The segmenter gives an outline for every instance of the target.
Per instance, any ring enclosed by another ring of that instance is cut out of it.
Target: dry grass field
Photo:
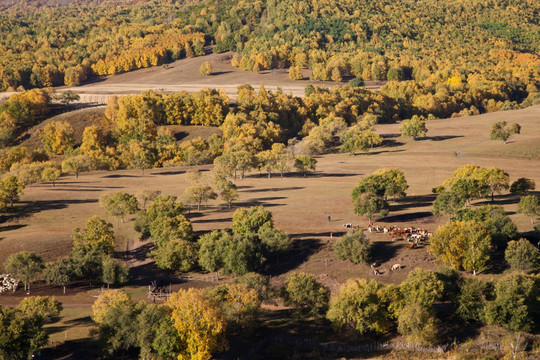
[[[141,69],[117,75],[100,78],[78,87],[63,87],[55,89],[58,91],[71,90],[79,94],[82,102],[106,103],[109,95],[135,94],[151,89],[162,92],[177,92],[181,91],[194,92],[198,91],[202,88],[210,88],[223,89],[232,100],[236,99],[238,86],[245,84],[250,84],[257,90],[262,83],[267,90],[276,91],[279,87],[286,93],[291,93],[295,96],[304,97],[304,88],[309,84],[325,87],[343,84],[339,82],[325,81],[314,81],[308,80],[312,70],[303,69],[304,80],[290,80],[287,69],[264,70],[259,73],[242,70],[231,65],[231,59],[233,52],[214,54],[178,60],[170,64]],[[212,75],[208,76],[201,75],[198,70],[204,61],[209,61],[213,69]],[[367,81],[365,86],[373,90],[385,82],[377,81]]]
[[[383,145],[366,154],[351,156],[347,154],[332,153],[318,157],[317,171],[305,177],[291,172],[281,179],[277,174],[270,178],[254,173],[237,182],[240,198],[230,211],[219,201],[212,201],[198,212],[194,210],[188,215],[197,233],[230,226],[233,211],[240,206],[263,205],[273,213],[276,226],[289,233],[295,243],[292,254],[279,260],[279,265],[272,258],[263,272],[272,276],[272,284],[280,284],[289,273],[299,271],[313,273],[334,292],[348,278],[360,277],[375,278],[367,264],[354,265],[336,258],[332,245],[345,230],[342,224],[349,223],[367,226],[367,219],[355,216],[352,211],[351,192],[361,178],[380,168],[394,167],[403,170],[409,185],[406,198],[392,203],[388,216],[376,222],[381,225],[400,225],[420,227],[432,231],[448,220],[444,217],[438,218],[431,215],[431,205],[434,198],[431,189],[450,176],[456,168],[471,162],[486,167],[500,167],[510,174],[511,182],[520,177],[532,178],[540,185],[540,105],[520,110],[493,113],[477,116],[431,121],[427,123],[428,135],[426,139],[415,141],[399,137],[398,124],[376,126],[376,130],[385,138]],[[187,167],[148,170],[144,175],[134,169],[111,172],[99,171],[61,178],[56,184],[40,184],[25,188],[21,201],[2,215],[0,226],[0,264],[12,253],[23,250],[35,252],[48,262],[68,254],[71,246],[71,233],[75,227],[83,227],[87,219],[94,214],[107,217],[97,201],[102,194],[120,191],[135,193],[141,189],[154,189],[180,197],[188,184],[185,174]],[[87,337],[89,308],[100,289],[86,284],[70,287],[66,296],[58,289],[37,284],[32,294],[55,294],[64,304],[64,319],[51,326],[51,341],[75,340]],[[406,249],[404,241],[392,242],[387,234],[369,234],[374,244],[374,260],[385,272],[376,280],[389,283],[400,283],[413,268],[435,269],[439,267],[425,247]],[[136,278],[128,288],[135,298],[143,298],[146,287],[153,276],[162,276],[143,255],[150,245],[139,242],[131,218],[117,227],[115,219],[107,218],[115,225],[118,252],[128,260]],[[521,123],[522,134],[513,136],[507,144],[489,140],[489,131],[493,123],[502,120]],[[504,206],[521,232],[532,232],[529,218],[515,213],[519,197],[503,194],[495,197],[496,203]],[[0,294],[0,304],[16,304],[25,294],[19,290],[16,294]],[[173,286],[207,286],[201,282],[181,282]],[[388,271],[396,262],[405,266],[401,271]],[[483,278],[498,277],[498,272],[478,275]],[[192,129],[179,128],[174,131],[192,133]],[[200,170],[210,170],[208,165]]]

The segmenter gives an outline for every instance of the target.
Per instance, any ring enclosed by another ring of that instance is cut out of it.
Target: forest
[[[411,1],[401,0],[389,4],[383,1],[337,1],[320,2],[308,1],[175,2],[153,1],[132,3],[124,2],[88,2],[59,6],[39,6],[22,2],[3,5],[0,14],[0,90],[79,84],[95,76],[110,75],[145,67],[159,65],[181,58],[203,55],[208,48],[215,52],[236,51],[232,64],[251,71],[278,68],[308,68],[312,70],[311,79],[340,81],[349,78],[400,81],[407,80],[399,92],[405,93],[401,98],[435,115],[446,116],[463,111],[469,114],[514,108],[530,95],[538,93],[540,32],[538,7],[533,0],[521,1],[504,0],[492,1],[452,1],[443,5],[434,0]],[[449,103],[445,109],[438,109],[444,103]]]

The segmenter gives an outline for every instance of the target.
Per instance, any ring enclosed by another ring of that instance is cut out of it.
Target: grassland
[[[500,167],[510,174],[511,182],[520,177],[532,178],[540,185],[540,105],[526,109],[442,120],[434,120],[427,123],[428,135],[426,139],[415,141],[399,137],[398,124],[380,125],[375,129],[385,138],[383,146],[363,155],[351,156],[347,154],[331,153],[318,157],[317,171],[307,177],[294,173],[269,178],[253,173],[237,183],[240,197],[231,210],[218,201],[211,202],[199,211],[188,214],[197,233],[230,226],[233,211],[240,206],[262,205],[272,211],[276,225],[292,236],[295,244],[291,255],[279,259],[279,265],[272,260],[263,273],[272,276],[272,283],[279,286],[290,272],[300,271],[312,273],[335,292],[346,279],[353,277],[374,277],[367,264],[355,265],[337,259],[333,251],[333,243],[344,231],[344,222],[367,226],[367,219],[355,216],[352,211],[351,190],[361,178],[379,168],[394,167],[403,170],[410,186],[405,199],[391,203],[390,215],[377,221],[380,225],[400,225],[420,227],[433,231],[448,219],[431,216],[432,189],[452,174],[455,169],[469,163],[490,167]],[[151,169],[142,176],[140,171],[126,170],[111,172],[98,171],[60,178],[56,185],[40,184],[26,188],[20,202],[3,214],[0,224],[0,264],[12,253],[23,250],[35,252],[48,262],[68,254],[71,246],[71,232],[76,227],[82,227],[92,214],[107,217],[97,201],[102,194],[119,191],[134,193],[141,189],[154,189],[180,197],[188,184],[185,174],[189,167]],[[63,302],[65,310],[60,321],[49,328],[53,343],[72,339],[75,344],[88,336],[90,307],[99,290],[99,285],[77,284],[69,288],[65,296],[60,289],[37,284],[33,289],[33,295],[53,294]],[[425,247],[413,250],[405,248],[404,242],[391,242],[387,235],[371,234],[370,238],[374,243],[374,260],[385,272],[377,280],[388,283],[400,283],[413,268],[435,269],[439,267]],[[150,244],[138,241],[130,219],[115,228],[117,235],[117,251],[129,261],[134,279],[128,289],[136,298],[143,299],[146,288],[152,278],[169,276],[158,271],[143,255]],[[502,120],[521,123],[523,134],[513,136],[507,144],[489,140],[489,131],[493,123]],[[496,203],[503,205],[521,232],[532,234],[529,218],[516,213],[518,197],[503,194],[495,197]],[[0,294],[0,305],[15,305],[25,294],[19,290],[16,294]],[[206,286],[212,283],[176,281],[173,287]],[[479,277],[489,279],[501,276],[500,271],[489,271]],[[401,271],[387,271],[396,262],[405,266]],[[174,131],[192,135],[194,128],[178,128]]]

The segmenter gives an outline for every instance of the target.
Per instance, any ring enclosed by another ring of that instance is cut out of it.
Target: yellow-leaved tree
[[[183,350],[178,356],[178,360],[206,360],[210,359],[213,352],[226,350],[228,347],[227,341],[225,337],[226,321],[219,308],[212,304],[208,299],[204,290],[191,288],[173,293],[167,301],[166,306],[170,308],[175,327],[183,344]]]

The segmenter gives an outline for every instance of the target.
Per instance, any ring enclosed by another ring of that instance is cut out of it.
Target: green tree
[[[438,195],[433,204],[433,211],[432,211],[435,216],[440,216],[443,214],[449,215],[450,220],[454,214],[465,205],[465,199],[458,194],[454,192],[450,191],[445,191]]]
[[[406,280],[400,284],[399,289],[405,304],[410,304],[415,303],[425,307],[431,307],[434,303],[442,298],[444,287],[443,282],[437,278],[437,275],[432,271],[416,268],[408,274]]]
[[[317,160],[307,155],[300,155],[295,158],[295,160],[294,167],[299,171],[303,172],[304,176],[305,177],[308,171],[315,171],[315,167],[317,162]]]
[[[498,281],[495,285],[495,299],[486,303],[485,310],[485,317],[488,324],[494,324],[501,325],[510,330],[530,331],[535,324],[535,319],[538,319],[540,314],[540,308],[538,279],[534,277],[520,274],[515,274]]]
[[[425,125],[425,120],[423,117],[419,117],[415,115],[409,120],[404,120],[401,124],[399,131],[403,137],[412,137],[414,141],[419,137],[425,137],[428,130]]]
[[[187,188],[186,188],[184,192],[183,197],[188,204],[195,203],[197,204],[197,210],[200,211],[200,206],[203,201],[206,202],[211,199],[217,199],[217,194],[213,190],[211,186],[203,184],[196,184]]]
[[[487,230],[480,223],[474,221],[466,221],[450,222],[443,226],[439,227],[430,240],[430,248],[433,254],[439,258],[442,263],[451,266],[455,269],[463,268],[465,270],[472,271],[475,276],[478,272],[486,269],[489,261],[489,257],[488,248],[491,244],[491,237]]]
[[[237,187],[233,182],[225,179],[223,179],[216,182],[216,186],[215,187],[218,194],[221,199],[227,203],[230,211],[232,202],[233,202],[239,198]]]
[[[207,76],[212,74],[213,70],[211,63],[208,61],[206,61],[202,63],[199,69],[200,74]]]
[[[502,121],[494,124],[490,132],[490,140],[502,140],[505,144],[512,134],[520,134],[521,127],[519,124],[515,123],[510,126],[509,127],[507,121]]]
[[[37,352],[40,348],[46,345],[48,341],[48,336],[43,327],[43,320],[39,315],[31,316],[17,308],[5,307],[0,306],[0,357],[3,359],[30,359],[33,353]]]
[[[43,270],[43,263],[41,258],[35,254],[26,251],[23,251],[10,255],[7,259],[4,266],[6,270],[12,274],[16,278],[21,279],[24,283],[24,288],[27,293],[30,293],[30,282],[34,280]]]
[[[340,329],[345,325],[362,335],[368,332],[372,332],[376,334],[382,334],[387,332],[392,324],[391,315],[388,309],[391,301],[391,297],[387,287],[373,280],[357,279],[350,279],[343,285],[342,285],[337,296],[331,299],[329,309],[326,316],[336,328]]]
[[[284,299],[286,305],[294,307],[301,313],[306,313],[316,315],[319,313],[319,308],[324,311],[327,309],[329,300],[329,290],[317,281],[314,275],[303,273],[293,273],[287,277],[284,292]]]
[[[356,187],[354,188],[352,193],[353,201],[363,193],[371,193],[384,198],[386,201],[389,196],[403,198],[406,194],[406,190],[409,188],[403,172],[399,169],[387,168],[382,168],[377,170],[372,174],[361,179]]]
[[[344,134],[341,138],[343,145],[339,152],[350,152],[351,155],[354,155],[358,152],[366,152],[373,148],[373,147],[381,144],[383,140],[381,136],[369,129],[363,130],[358,132],[354,128]]]
[[[368,219],[371,225],[371,220],[377,212],[381,217],[385,217],[388,212],[388,205],[386,201],[381,197],[377,195],[370,193],[363,193],[356,197],[353,201],[353,211],[356,215],[361,216],[365,215]]]
[[[227,243],[231,242],[231,236],[225,230],[215,230],[201,236],[198,241],[199,248],[198,255],[198,261],[200,266],[206,271],[213,272],[218,270],[223,267],[224,250]]]
[[[491,201],[494,202],[494,193],[497,192],[499,193],[503,190],[509,190],[509,175],[501,169],[497,168],[485,168],[480,171],[480,176],[483,182],[491,194]]]
[[[409,342],[417,342],[421,344],[431,345],[437,342],[438,338],[438,330],[440,326],[434,310],[430,307],[426,307],[416,303],[409,303],[400,310],[397,320],[398,324],[398,332],[403,335],[406,336]]]
[[[161,195],[161,191],[157,190],[142,190],[138,192],[137,192],[136,196],[140,206],[139,205],[140,209],[145,210],[147,205],[148,204],[152,202]]]
[[[505,259],[510,265],[512,269],[536,272],[540,267],[540,251],[526,239],[522,238],[518,241],[510,241],[505,252]]]
[[[507,241],[517,236],[517,227],[506,213],[502,206],[488,205],[483,205],[475,208],[464,208],[456,211],[454,219],[456,221],[466,221],[473,220],[482,224],[489,233],[491,235],[493,244],[503,247],[506,246]]]
[[[20,181],[18,177],[11,175],[7,175],[0,180],[0,201],[8,201],[11,207],[13,207],[14,202],[19,200],[20,195],[21,195],[24,188],[24,183]]]
[[[68,91],[64,91],[56,96],[56,100],[60,101],[63,105],[67,105],[71,102],[80,100],[80,96],[72,91],[70,90],[66,90]]]
[[[129,277],[129,267],[124,263],[120,261],[108,256],[104,256],[102,262],[102,274],[101,279],[103,283],[107,284],[107,287],[109,290],[110,284],[120,283],[124,283],[128,281]]]
[[[124,218],[128,215],[135,214],[138,210],[138,203],[137,199],[134,195],[123,192],[112,193],[106,194],[100,197],[100,204],[105,210],[108,216],[116,217],[118,222],[118,227],[120,223],[120,219],[124,224]]]
[[[196,264],[198,250],[195,244],[186,240],[176,239],[167,242],[153,250],[149,254],[150,257],[154,258],[156,264],[159,268],[176,272],[186,272],[191,270]]]
[[[259,237],[263,250],[266,256],[275,255],[277,260],[279,261],[279,255],[286,252],[290,250],[292,246],[291,238],[285,233],[279,229],[267,226],[263,226],[259,232]]]
[[[114,251],[115,237],[112,224],[108,223],[100,217],[96,215],[89,218],[83,230],[79,228],[75,228],[72,234],[74,247],[74,251],[80,251],[83,253],[88,253],[95,249],[98,253],[106,255],[112,255]]]
[[[531,221],[531,225],[534,224],[534,218],[540,215],[540,201],[538,196],[532,195],[528,195],[521,198],[518,207],[517,212],[525,215],[530,217]]]
[[[461,318],[467,322],[481,322],[483,314],[482,312],[486,299],[486,285],[480,281],[474,278],[465,278],[460,281],[459,292],[455,301],[457,306],[456,310],[456,314]]]
[[[358,264],[363,262],[367,262],[370,256],[371,244],[368,239],[362,231],[354,230],[349,230],[335,245],[336,254],[340,260],[349,260],[355,264]]]
[[[66,290],[66,286],[70,281],[74,275],[74,265],[72,259],[68,257],[65,257],[53,262],[46,265],[44,271],[44,275],[45,279],[48,284],[52,284],[63,287],[63,293],[65,294]]]
[[[522,194],[526,194],[530,191],[535,189],[535,182],[533,179],[525,178],[518,178],[516,181],[511,184],[510,188],[510,192],[513,193]]]
[[[170,225],[172,220],[176,225],[182,225],[181,227],[187,229],[187,224],[184,224],[184,217],[178,218],[181,214],[185,212],[185,207],[181,202],[177,201],[177,197],[172,195],[160,195],[154,199],[154,201],[147,209],[140,211],[137,218],[134,223],[134,227],[137,232],[141,233],[141,239],[143,240],[151,237],[155,237],[160,233],[159,229],[164,221],[169,221]],[[176,221],[169,219],[173,219],[177,217]],[[188,235],[191,235],[190,230]]]
[[[234,233],[246,235],[259,233],[260,229],[267,227],[273,228],[273,222],[272,213],[267,210],[262,206],[255,206],[248,209],[244,208],[240,208],[235,211],[233,215],[231,228]]]

